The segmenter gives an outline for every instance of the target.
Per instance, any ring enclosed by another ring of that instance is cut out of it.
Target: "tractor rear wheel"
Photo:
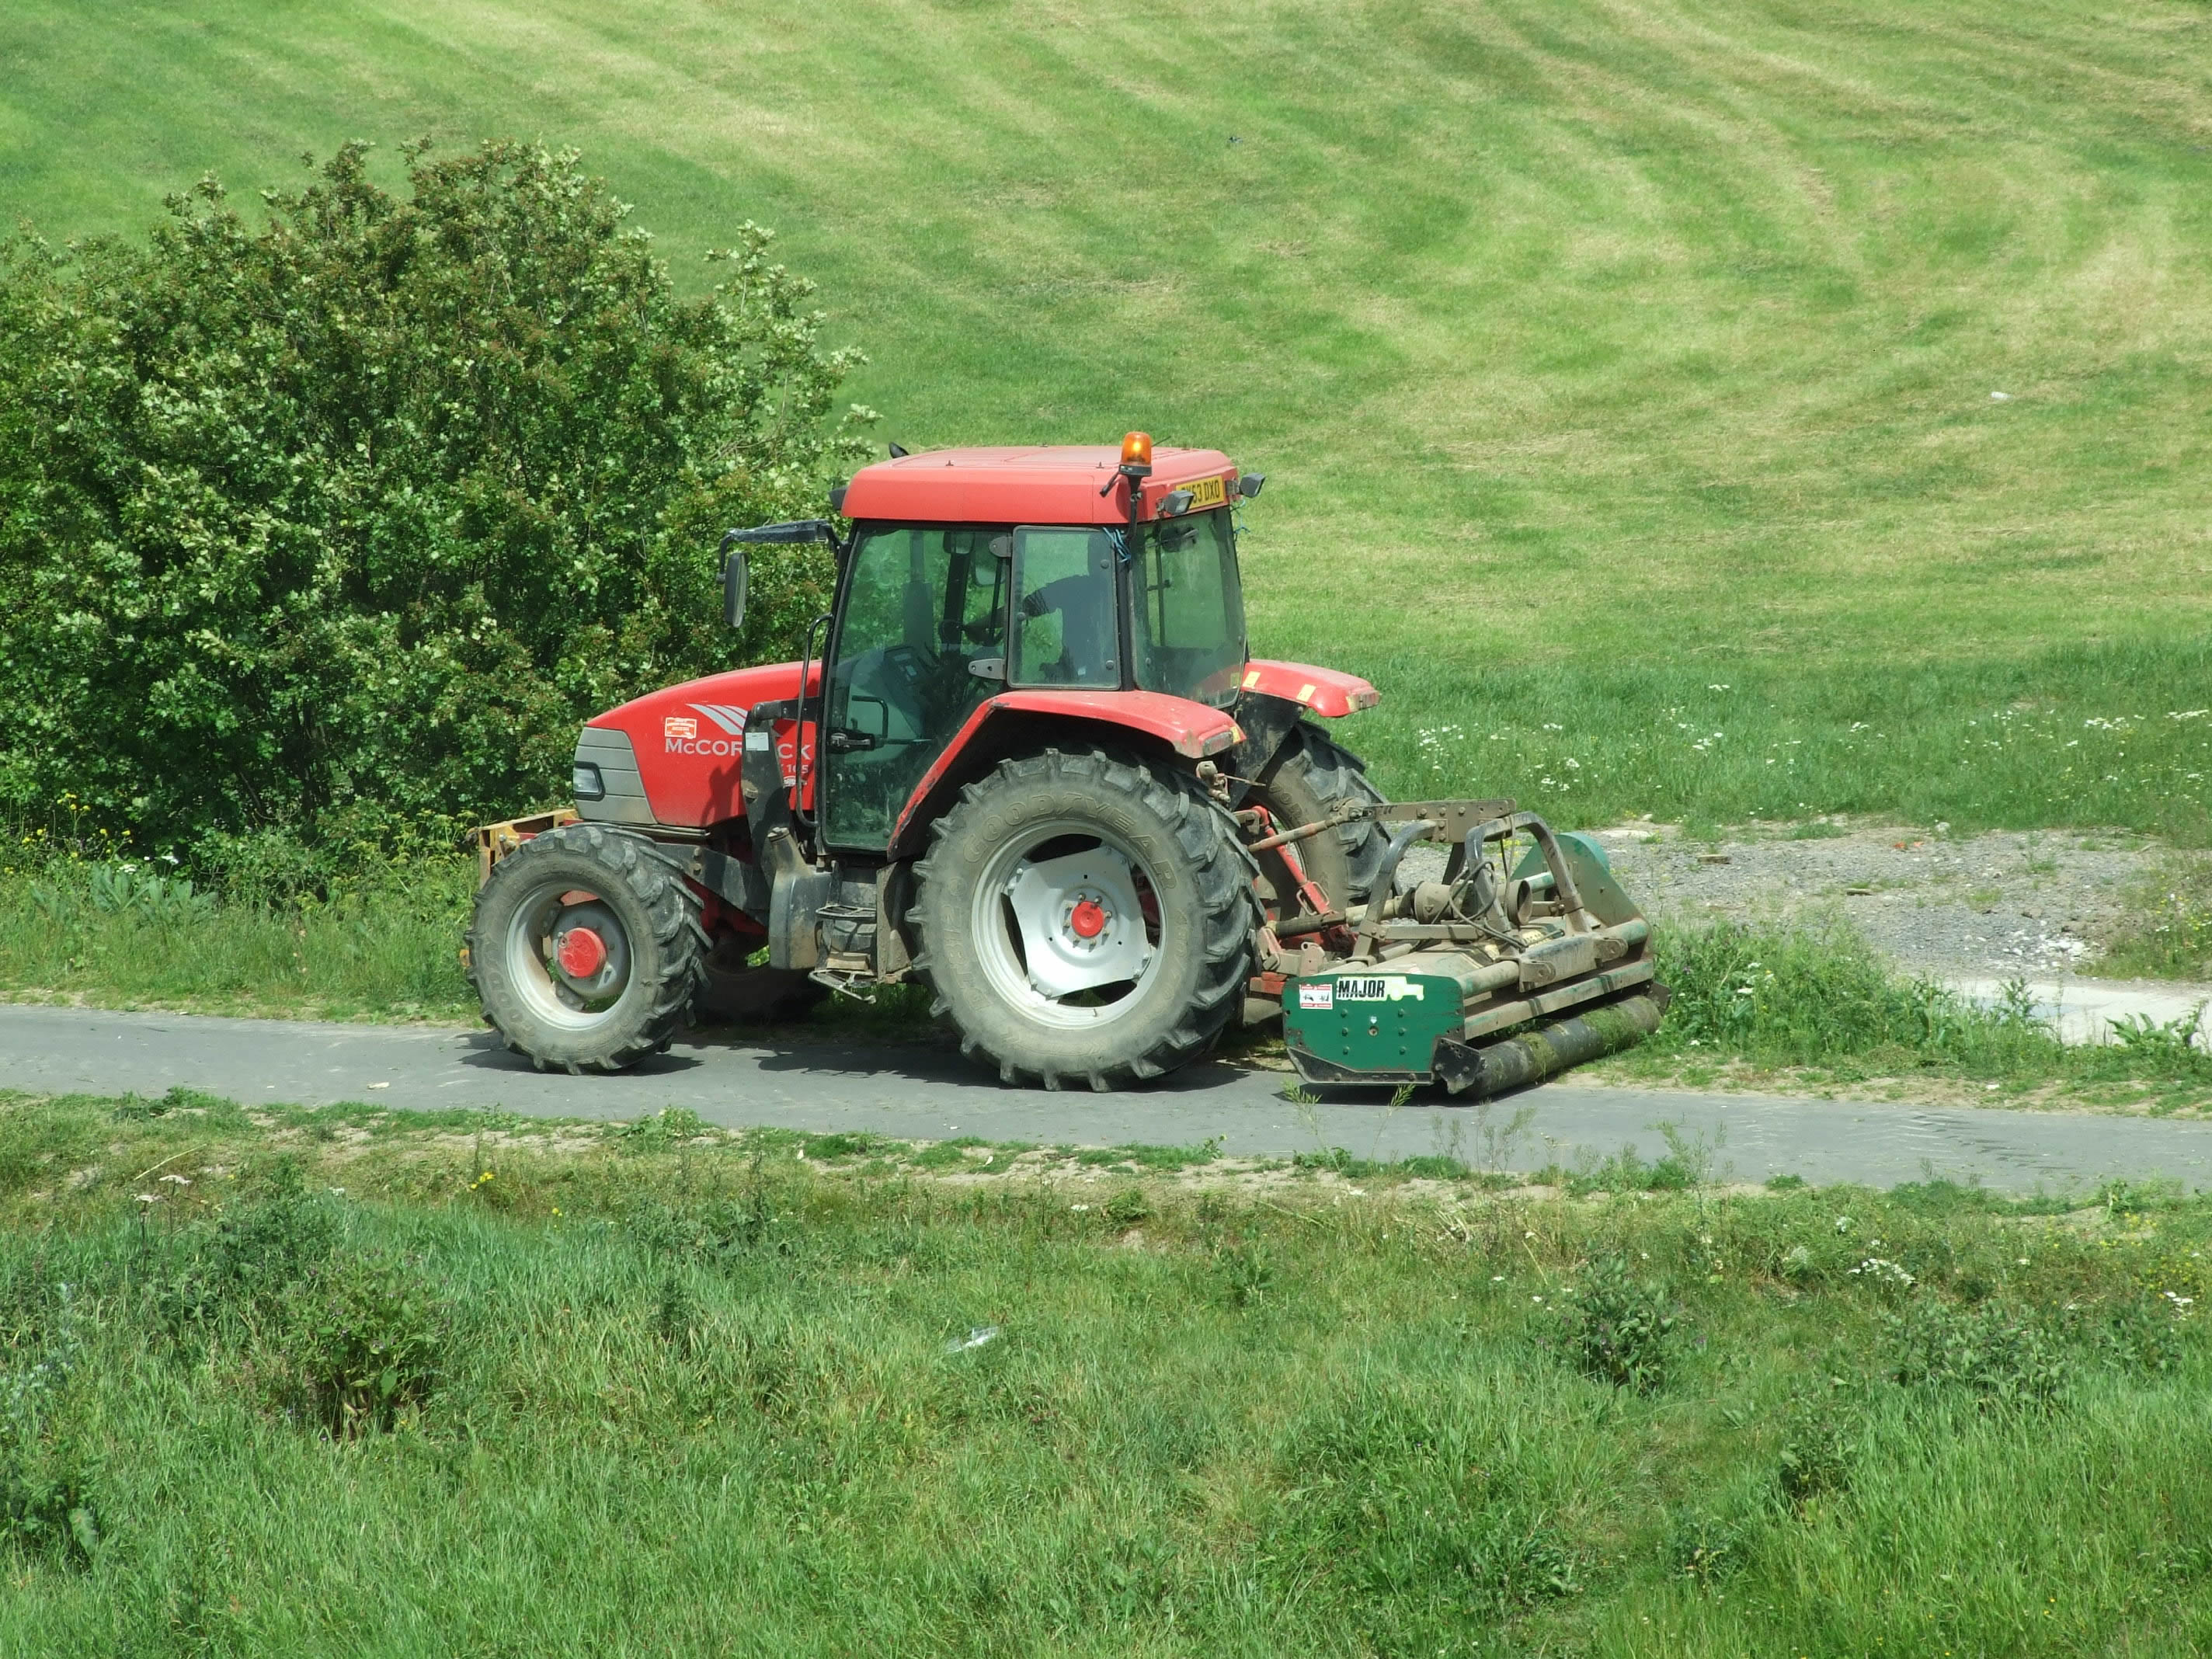
[[[511,1049],[530,1056],[539,1069],[618,1071],[665,1047],[686,1018],[702,977],[705,942],[699,896],[643,837],[604,826],[576,823],[535,837],[498,862],[478,896],[467,940],[470,973],[488,1017]]]
[[[1295,726],[1257,781],[1252,798],[1268,811],[1279,829],[1286,830],[1328,817],[1346,797],[1365,805],[1380,804],[1384,798],[1366,778],[1364,762],[1303,720]],[[1389,838],[1373,818],[1359,818],[1298,842],[1297,851],[1306,872],[1339,911],[1369,901]],[[1304,908],[1295,894],[1271,890],[1276,884],[1271,876],[1268,884],[1278,915],[1295,915]]]
[[[1157,1077],[1204,1054],[1243,1004],[1261,912],[1253,884],[1256,872],[1227,814],[1193,778],[1100,753],[1048,752],[1000,763],[935,823],[908,921],[915,934],[915,969],[934,992],[933,1012],[949,1015],[961,1032],[963,1051],[987,1060],[1010,1083],[1034,1078],[1051,1090],[1074,1080],[1099,1091]]]

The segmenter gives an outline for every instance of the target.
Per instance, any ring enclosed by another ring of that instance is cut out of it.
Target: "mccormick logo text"
[[[747,710],[736,706],[696,704],[690,705],[723,734],[702,738],[699,736],[700,720],[688,715],[664,716],[664,753],[707,757],[736,757],[741,753]]]

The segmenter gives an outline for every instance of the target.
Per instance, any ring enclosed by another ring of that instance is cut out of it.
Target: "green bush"
[[[198,1224],[179,1238],[173,1260],[149,1279],[149,1292],[155,1321],[173,1341],[212,1338],[246,1320],[273,1316],[297,1285],[329,1260],[338,1246],[339,1218],[329,1198],[307,1190],[295,1162],[283,1158],[273,1166],[263,1191],[210,1224]]]
[[[1842,1492],[1850,1485],[1863,1430],[1856,1413],[1832,1381],[1826,1387],[1793,1394],[1785,1410],[1778,1478],[1783,1497],[1797,1509],[1816,1499]]]
[[[0,247],[0,809],[25,822],[64,810],[75,833],[108,828],[224,863],[269,863],[256,837],[392,845],[558,794],[580,720],[650,687],[787,648],[826,594],[830,562],[820,549],[763,550],[744,638],[720,630],[715,542],[728,524],[819,511],[830,475],[856,455],[858,409],[832,418],[834,392],[857,355],[822,349],[808,285],[769,259],[769,232],[744,223],[711,296],[684,301],[617,198],[568,154],[502,142],[445,162],[410,146],[404,198],[371,181],[366,146],[347,145],[300,191],[268,191],[251,220],[204,179],[143,245],[102,240],[59,253],[31,239]]]
[[[2061,1334],[2034,1311],[1991,1302],[1977,1307],[1960,1308],[1932,1297],[1922,1297],[1889,1320],[1893,1379],[1903,1384],[1960,1389],[1986,1406],[2048,1411],[2057,1406],[2071,1385],[2075,1366]]]
[[[1623,1258],[1613,1255],[1589,1263],[1572,1301],[1561,1304],[1562,1337],[1566,1353],[1586,1375],[1642,1393],[1655,1392],[1665,1383],[1677,1319],[1662,1289],[1632,1278]]]
[[[392,1255],[372,1254],[333,1261],[311,1273],[294,1292],[279,1342],[278,1395],[295,1415],[337,1437],[392,1429],[404,1413],[421,1409],[451,1365],[451,1311],[442,1291],[427,1279],[421,1262]]]

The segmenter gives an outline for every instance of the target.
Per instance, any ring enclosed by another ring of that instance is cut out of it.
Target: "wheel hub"
[[[609,956],[605,940],[589,927],[577,926],[555,936],[555,955],[562,972],[572,980],[589,980],[597,974]]]
[[[1023,861],[1003,888],[1018,927],[1028,979],[1036,992],[1053,999],[1140,976],[1152,956],[1132,866],[1127,858],[1104,844],[1054,859]]]
[[[539,982],[545,988],[541,1011],[567,1023],[596,1018],[626,988],[630,970],[630,942],[619,918],[605,901],[588,892],[571,891],[549,897],[531,914],[518,916],[517,948],[535,958]]]

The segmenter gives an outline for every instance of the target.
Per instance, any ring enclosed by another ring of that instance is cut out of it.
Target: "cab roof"
[[[914,453],[870,465],[854,474],[840,509],[848,519],[987,524],[1110,525],[1127,522],[1127,487],[1117,472],[1121,452],[1117,446],[966,447]],[[1155,447],[1152,475],[1143,480],[1139,518],[1156,517],[1159,499],[1170,491],[1218,479],[1224,500],[1233,494],[1238,470],[1221,451]]]

